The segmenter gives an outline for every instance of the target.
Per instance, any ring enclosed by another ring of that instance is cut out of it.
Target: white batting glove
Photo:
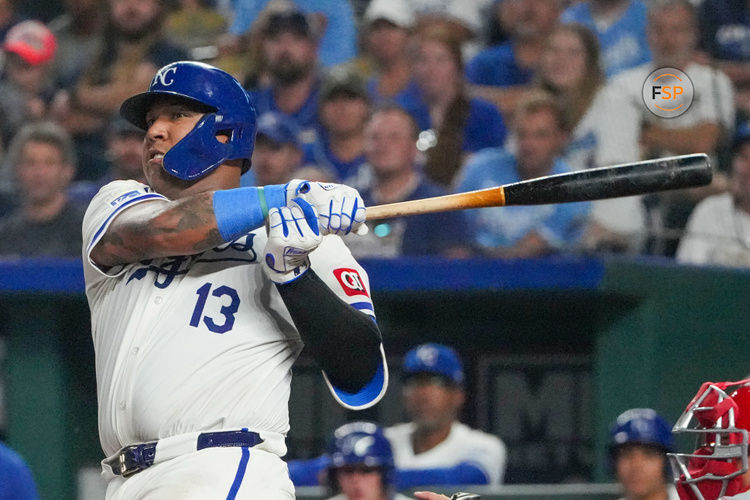
[[[263,268],[269,278],[273,281],[280,284],[292,281],[306,272],[310,265],[308,254],[316,248],[322,242],[322,236],[318,228],[318,220],[314,206],[302,199],[293,199],[288,207],[273,208],[269,210],[268,225],[268,240],[264,249]]]
[[[286,185],[287,201],[298,197],[304,199],[313,205],[317,210],[320,233],[324,235],[331,234],[345,235],[354,232],[360,235],[367,234],[369,228],[364,224],[366,211],[365,204],[356,189],[345,185],[332,183],[324,183],[294,179]]]

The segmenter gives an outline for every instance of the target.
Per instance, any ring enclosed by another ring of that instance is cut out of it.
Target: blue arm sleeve
[[[330,459],[326,454],[316,458],[304,460],[292,460],[287,462],[290,479],[296,487],[307,486],[315,486],[319,485],[319,481],[320,473],[328,467],[330,463]]]
[[[224,241],[231,241],[263,225],[268,214],[269,208],[280,207],[286,205],[286,185],[269,185],[262,187],[243,187],[232,189],[215,191],[213,199],[213,207],[218,229]]]
[[[489,484],[489,479],[485,473],[479,467],[474,464],[466,462],[462,462],[455,466],[444,468],[418,469],[399,469],[397,472],[397,482],[399,489],[410,488],[420,486],[449,485],[480,484]]]

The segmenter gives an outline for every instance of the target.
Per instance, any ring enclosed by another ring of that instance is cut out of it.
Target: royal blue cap
[[[447,346],[435,343],[426,343],[418,346],[407,352],[403,365],[403,372],[406,377],[420,373],[429,373],[442,376],[454,383],[461,385],[464,381],[464,377],[461,360],[455,350]]]
[[[257,123],[257,136],[265,136],[278,144],[292,144],[299,147],[299,136],[300,130],[296,123],[289,117],[281,113],[270,111],[259,116]]]

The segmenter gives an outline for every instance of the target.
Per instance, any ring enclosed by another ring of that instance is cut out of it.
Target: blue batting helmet
[[[124,101],[120,109],[121,115],[130,122],[142,129],[147,130],[146,115],[152,104],[158,99],[165,97],[176,97],[207,108],[208,113],[198,122],[192,130],[166,153],[163,159],[163,167],[170,174],[183,180],[193,180],[204,176],[227,160],[242,159],[249,160],[252,154],[256,130],[256,113],[249,95],[235,78],[220,69],[203,63],[191,61],[179,61],[167,65],[158,70],[149,87],[148,91],[131,97]],[[223,144],[215,137],[220,132],[229,134],[229,141]]]
[[[455,350],[447,346],[435,343],[426,343],[418,346],[407,352],[403,364],[403,372],[406,377],[420,373],[431,373],[444,377],[453,383],[459,385],[463,384],[464,377],[461,360]]]
[[[368,467],[381,467],[390,471],[394,466],[393,454],[390,443],[379,426],[370,422],[351,422],[344,425],[335,430],[328,449],[331,460],[331,468],[337,468],[350,465],[360,465]]]
[[[636,408],[625,411],[619,416],[610,430],[610,451],[614,452],[617,447],[630,443],[656,446],[662,448],[665,452],[673,450],[673,441],[671,427],[666,420],[656,413],[653,409],[645,408]]]

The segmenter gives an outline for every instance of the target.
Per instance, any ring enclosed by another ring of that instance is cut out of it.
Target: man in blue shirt
[[[646,29],[647,8],[643,0],[589,0],[576,3],[565,10],[561,16],[561,21],[565,23],[577,22],[586,26],[596,33],[600,43],[603,63],[606,77],[608,78],[626,69],[632,68],[650,61],[651,55],[647,42]]]
[[[271,81],[269,85],[261,85],[252,93],[257,115],[271,111],[283,113],[293,119],[301,129],[301,141],[310,143],[315,136],[315,131],[318,125],[317,117],[319,89],[319,73],[317,53],[318,47],[318,39],[306,15],[297,10],[285,10],[271,15],[263,28],[263,55],[267,70]]]
[[[0,442],[0,500],[37,500],[39,497],[37,491],[30,469],[19,455],[7,446]]]
[[[533,178],[569,172],[570,168],[558,158],[568,138],[562,112],[550,96],[532,96],[517,108],[514,126],[518,144],[518,151],[515,155],[501,148],[486,149],[476,154],[459,174],[458,191],[469,191],[487,188]],[[473,242],[484,253],[491,256],[513,258],[533,257],[573,247],[577,243],[585,228],[589,211],[589,203],[570,203],[549,205],[496,207],[467,211],[467,217]]]

